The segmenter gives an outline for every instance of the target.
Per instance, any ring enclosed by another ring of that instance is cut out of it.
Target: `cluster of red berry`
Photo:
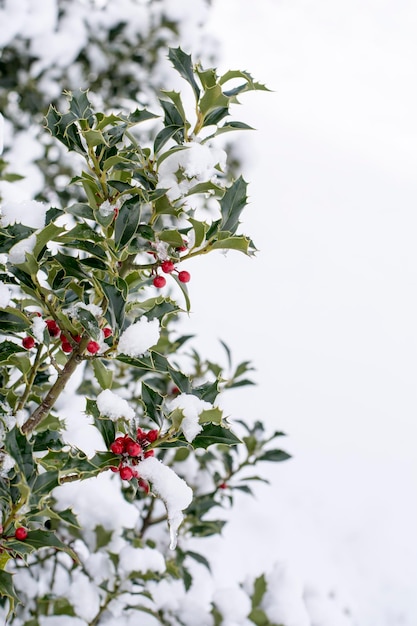
[[[170,260],[166,260],[161,262],[160,267],[164,273],[169,274],[177,271],[174,262]],[[153,280],[153,285],[158,288],[163,288],[166,284],[166,280],[164,276],[157,274]],[[178,272],[178,280],[183,283],[189,282],[191,277],[190,273],[184,270]]]
[[[149,491],[149,487],[146,482],[141,479],[135,467],[139,461],[154,455],[154,449],[146,449],[149,445],[157,440],[159,433],[156,429],[146,432],[139,428],[137,431],[137,439],[135,440],[128,435],[120,436],[116,438],[110,446],[110,450],[116,455],[120,455],[122,459],[118,467],[110,467],[113,472],[119,472],[121,479],[129,481],[133,478],[139,479],[139,485],[147,491]]]
[[[64,353],[68,354],[73,351],[73,343],[71,343],[66,333],[62,331],[56,321],[52,319],[47,319],[45,322],[49,335],[54,338],[59,337],[61,342],[61,348]],[[100,350],[100,346],[98,342],[92,340],[87,343],[86,350],[92,355],[96,354]],[[29,350],[36,346],[35,339],[29,335],[22,340],[22,344],[24,348]],[[112,331],[109,327],[103,328],[103,337],[107,338],[112,335]],[[82,340],[80,335],[72,335],[71,338],[73,342],[78,343]]]

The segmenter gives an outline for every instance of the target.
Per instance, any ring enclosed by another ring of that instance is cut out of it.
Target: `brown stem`
[[[58,398],[65,388],[68,381],[78,366],[83,360],[83,353],[89,341],[89,337],[85,336],[72,353],[63,369],[59,374],[57,379],[41,403],[32,414],[22,427],[22,432],[26,434],[32,432],[48,415]]]
[[[144,519],[143,518],[142,526],[139,533],[139,537],[142,538],[148,527],[149,527],[154,507],[155,503],[155,498],[152,498],[146,515]]]

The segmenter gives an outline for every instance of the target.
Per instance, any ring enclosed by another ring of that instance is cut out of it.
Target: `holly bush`
[[[178,583],[185,594],[192,588],[192,562],[210,568],[207,557],[190,547],[190,541],[221,533],[225,520],[218,512],[233,504],[236,491],[251,494],[255,482],[264,480],[257,470],[259,463],[284,461],[290,456],[274,444],[283,432],[268,433],[256,416],[252,425],[223,415],[220,396],[231,389],[253,384],[249,361],[234,365],[229,347],[224,343],[224,363],[217,364],[201,357],[190,336],[179,333],[179,319],[189,311],[193,257],[227,249],[252,256],[257,248],[249,236],[240,232],[240,216],[247,203],[247,184],[241,176],[230,180],[226,155],[217,137],[249,126],[231,118],[231,108],[245,92],[267,89],[245,71],[229,71],[220,75],[215,68],[201,66],[179,47],[169,49],[170,63],[184,82],[184,91],[161,90],[158,109],[96,111],[91,90],[67,91],[65,107],[49,106],[43,128],[72,155],[79,168],[65,191],[66,203],[58,206],[35,200],[21,204],[5,201],[1,207],[0,238],[0,312],[1,344],[0,462],[1,482],[0,588],[5,619],[17,626],[58,623],[91,626],[117,623],[184,624],[184,614],[178,607],[157,601],[162,589]],[[255,624],[269,623],[258,602],[267,587],[258,578],[249,617]],[[206,611],[211,623],[222,624],[221,612],[211,604]],[[121,520],[116,511],[129,511]]]

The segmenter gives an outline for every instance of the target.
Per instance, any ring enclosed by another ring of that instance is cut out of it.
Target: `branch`
[[[74,371],[83,360],[83,353],[89,341],[89,337],[85,336],[72,353],[63,369],[55,382],[39,406],[35,410],[22,427],[22,432],[27,434],[33,431],[48,415],[58,398],[65,388]]]

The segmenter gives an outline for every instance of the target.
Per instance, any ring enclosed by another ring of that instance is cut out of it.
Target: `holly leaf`
[[[236,445],[242,442],[231,430],[222,426],[211,423],[203,427],[203,429],[195,438],[192,443],[194,448],[202,448],[207,449],[211,445],[215,444]]]
[[[175,49],[170,47],[168,56],[174,67],[180,74],[191,86],[194,92],[196,100],[198,101],[200,94],[200,90],[194,76],[193,67],[191,56],[186,54],[180,47]]]
[[[7,572],[0,570],[0,597],[7,597],[9,601],[9,609],[6,618],[7,619],[13,614],[15,613],[15,604],[20,604],[21,602],[16,593],[14,588],[12,575]]]
[[[230,187],[228,187],[223,197],[220,201],[221,211],[222,215],[221,230],[230,232],[231,234],[235,233],[239,224],[239,218],[241,213],[247,202],[247,184],[241,175]]]

